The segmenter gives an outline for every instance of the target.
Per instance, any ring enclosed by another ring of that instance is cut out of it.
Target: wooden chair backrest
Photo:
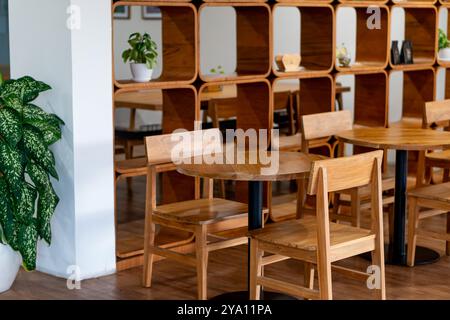
[[[287,110],[291,108],[291,92],[289,91],[284,91],[280,92],[275,92],[274,95],[274,109],[275,111],[280,110]]]
[[[173,162],[182,158],[211,154],[223,150],[222,137],[220,130],[216,128],[212,128],[214,129],[191,131],[187,131],[155,136],[150,136],[145,139],[147,159],[149,165],[155,165],[169,163]]]
[[[302,136],[305,141],[332,136],[342,131],[351,130],[353,125],[352,113],[348,110],[343,111],[339,111],[320,113],[302,116]]]
[[[434,124],[438,125],[438,126],[442,123],[443,126],[448,126],[450,119],[450,99],[446,100],[438,101],[425,102],[424,123],[424,128],[427,128]]]
[[[310,175],[308,190],[308,194],[315,195],[318,193],[318,186],[320,183],[319,173],[322,172],[324,181],[326,182],[326,188],[327,192],[333,192],[367,185],[372,182],[374,169],[381,170],[381,165],[383,157],[383,150],[379,150],[352,156],[326,160],[320,160],[313,163]],[[376,163],[378,165],[374,167]]]
[[[219,124],[220,120],[224,120],[232,118],[237,116],[238,98],[226,98],[224,99],[214,99],[209,101],[208,108],[208,115],[211,117],[214,128],[219,128]]]
[[[328,193],[330,192],[371,184],[371,232],[375,237],[375,245],[383,256],[383,220],[382,199],[381,166],[383,155],[383,151],[380,150],[348,157],[317,161],[313,163],[310,175],[308,193],[316,195],[317,242],[318,256],[317,264],[319,269],[326,267],[331,264],[332,260],[331,253],[331,239],[330,230]],[[349,255],[355,255],[355,250],[349,246],[346,253]],[[384,269],[384,258],[380,262],[380,267]]]

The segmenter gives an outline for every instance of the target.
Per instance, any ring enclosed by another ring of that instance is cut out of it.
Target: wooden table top
[[[154,89],[156,90],[144,90],[125,92],[118,94],[115,98],[115,102],[116,108],[123,108],[138,109],[158,111],[162,111],[163,99],[162,94],[160,90]],[[213,99],[220,99],[233,98],[237,96],[237,89],[235,85],[228,85],[223,87],[223,90],[214,92],[203,92],[200,96],[201,101],[209,101]],[[287,91],[294,92],[299,89],[298,83],[280,83],[275,86],[275,92],[283,92]],[[350,87],[338,86],[336,89],[336,94],[350,91]]]
[[[368,127],[364,128],[356,128],[352,130],[338,133],[336,136],[340,141],[360,146],[383,149],[406,150],[430,150],[450,147],[450,132],[440,131],[428,129],[408,128],[373,128]]]
[[[204,164],[202,156],[191,158],[191,164],[181,164],[177,165],[177,171],[188,176],[201,177],[223,180],[254,181],[276,181],[300,179],[308,177],[311,167],[313,161],[321,159],[321,156],[312,155],[308,155],[298,152],[279,152],[279,157],[278,168],[269,172],[262,172],[262,170],[269,168],[271,165],[264,165],[259,163],[255,164],[248,164],[249,153],[244,153],[246,164],[227,164],[225,160],[223,164]],[[269,151],[268,155],[270,158],[271,154]],[[223,154],[218,156],[223,156]]]

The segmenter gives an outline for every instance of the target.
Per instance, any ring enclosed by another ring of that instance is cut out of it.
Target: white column
[[[111,38],[111,0],[15,0],[9,2],[10,32],[11,74],[13,79],[27,74],[52,86],[53,90],[42,94],[37,104],[45,109],[58,115],[65,121],[66,125],[63,129],[63,139],[52,147],[55,154],[60,181],[54,181],[55,189],[61,200],[52,221],[53,237],[51,247],[41,242],[38,249],[38,270],[62,277],[68,277],[67,268],[73,265],[79,266],[82,280],[115,272],[114,198],[113,153],[113,138]],[[79,7],[80,28],[69,29],[67,22],[69,18],[68,9],[71,5]]]

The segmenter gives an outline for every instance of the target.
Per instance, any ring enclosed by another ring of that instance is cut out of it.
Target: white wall
[[[38,1],[26,0],[14,0],[9,3],[11,45],[10,49],[12,78],[28,75],[52,85],[53,90],[42,94],[37,103],[47,111],[58,114],[66,123],[63,129],[63,140],[52,146],[56,159],[57,168],[60,177],[60,181],[53,181],[57,193],[61,199],[52,221],[53,240],[51,247],[41,242],[38,249],[38,269],[56,276],[67,277],[67,267],[73,265],[79,266],[82,279],[108,274],[115,271],[114,200],[113,159],[112,86],[109,80],[112,75],[110,56],[111,56],[111,37],[110,0],[42,0]],[[68,18],[67,10],[70,5],[77,5],[81,10],[81,30],[71,30],[67,28],[66,22]]]

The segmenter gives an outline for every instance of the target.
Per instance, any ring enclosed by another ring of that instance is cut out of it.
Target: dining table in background
[[[450,132],[427,129],[409,128],[384,128],[364,127],[338,133],[336,137],[339,141],[359,146],[380,149],[390,149],[396,151],[395,172],[395,190],[394,221],[393,234],[392,238],[393,243],[389,243],[389,247],[387,251],[386,263],[398,265],[406,265],[406,242],[405,238],[406,218],[406,200],[408,167],[408,151],[420,151],[442,149],[450,147]],[[416,265],[431,263],[437,261],[440,257],[438,253],[428,248],[417,246],[416,253]]]
[[[244,157],[246,160],[244,164],[227,163],[225,157],[222,163],[216,163],[210,164],[204,163],[204,158],[193,158],[187,163],[182,163],[177,165],[178,172],[189,176],[225,180],[244,181],[248,182],[248,230],[258,229],[263,227],[263,182],[272,181],[281,181],[305,179],[309,177],[312,162],[322,157],[314,155],[309,155],[299,152],[277,152],[279,158],[275,157],[277,168],[271,172],[263,172],[263,168],[267,170],[268,165],[259,162],[254,164],[249,163],[249,154],[245,153]],[[249,296],[249,291],[227,293],[216,297],[213,299],[228,300],[248,300]],[[272,292],[265,292],[264,299],[270,300],[287,299],[293,299],[292,297]],[[249,281],[250,270],[249,264],[247,272]],[[268,151],[268,158],[273,155]],[[250,255],[250,245],[248,248],[248,255]],[[249,288],[249,282],[246,287]]]

